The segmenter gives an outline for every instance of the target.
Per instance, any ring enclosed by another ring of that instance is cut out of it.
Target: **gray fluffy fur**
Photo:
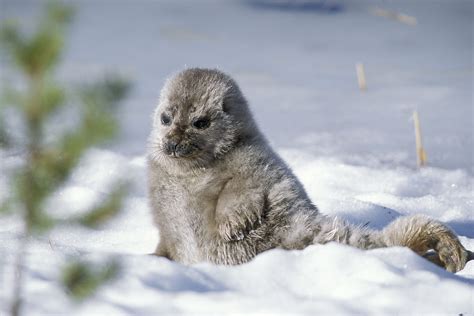
[[[436,254],[433,260],[450,271],[458,271],[464,267],[469,255],[453,233],[444,225],[425,216],[400,217],[380,232],[351,225],[340,219],[322,215],[308,197],[302,185],[283,161],[271,148],[256,125],[249,110],[245,99],[234,80],[220,71],[194,68],[179,73],[168,80],[162,90],[158,106],[154,115],[153,127],[149,140],[148,160],[149,190],[150,203],[155,223],[159,227],[160,240],[155,253],[186,264],[206,261],[218,264],[239,264],[249,261],[258,254],[271,248],[300,249],[312,244],[322,244],[333,241],[364,249],[392,246],[407,246],[422,256],[432,248]],[[194,126],[199,118],[202,126]]]

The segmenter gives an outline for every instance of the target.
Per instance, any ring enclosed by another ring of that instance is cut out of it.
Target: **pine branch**
[[[77,301],[82,301],[95,293],[96,291],[102,284],[111,280],[120,272],[120,265],[115,261],[110,261],[104,266],[100,268],[94,267],[90,264],[77,261],[70,264],[63,270],[62,281],[69,295]]]
[[[118,185],[108,196],[104,201],[97,206],[92,209],[84,216],[78,219],[81,224],[87,227],[96,228],[101,225],[108,221],[116,215],[120,210],[122,206],[123,200],[126,190],[126,185]]]
[[[45,202],[65,183],[84,154],[88,149],[113,138],[118,130],[118,124],[114,114],[117,105],[125,96],[130,88],[128,82],[121,77],[111,76],[100,82],[83,86],[79,94],[80,107],[79,125],[58,136],[54,142],[46,144],[44,135],[45,125],[57,112],[71,103],[70,96],[63,87],[53,80],[54,70],[60,61],[64,45],[66,28],[72,18],[73,10],[68,6],[52,2],[47,6],[45,14],[33,34],[24,34],[15,22],[10,21],[0,27],[0,45],[18,72],[23,75],[26,83],[24,89],[4,89],[0,102],[0,145],[22,146],[13,142],[5,127],[4,109],[6,106],[15,111],[23,121],[26,132],[15,130],[19,139],[26,139],[20,150],[25,153],[25,163],[16,169],[12,178],[12,194],[0,206],[0,213],[16,211],[20,214],[25,228],[17,254],[15,269],[19,277],[15,285],[11,310],[12,315],[19,315],[21,311],[23,282],[22,276],[25,256],[28,249],[28,239],[34,235],[39,235],[64,222],[80,224],[88,227],[95,228],[105,223],[120,211],[126,190],[124,185],[117,186],[104,200],[82,217],[59,222],[45,211]],[[119,271],[117,262],[110,262],[108,266],[101,268],[94,267],[88,264],[76,262],[65,269],[63,276],[63,282],[74,299],[81,300],[89,296],[103,283],[114,277]]]

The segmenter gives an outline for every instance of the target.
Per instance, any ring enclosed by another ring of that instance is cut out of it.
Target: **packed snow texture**
[[[409,214],[423,213],[447,223],[459,236],[466,249],[474,250],[474,244],[472,56],[472,1],[409,1],[383,2],[387,9],[399,11],[416,17],[419,24],[412,26],[369,14],[369,9],[379,2],[361,1],[315,1],[324,4],[305,7],[273,6],[271,1],[116,1],[77,1],[78,12],[60,76],[71,83],[98,75],[105,70],[118,68],[135,81],[134,91],[124,105],[120,117],[125,128],[117,143],[104,149],[93,149],[86,155],[69,181],[48,202],[50,212],[58,217],[79,213],[103,197],[111,183],[125,179],[132,184],[123,213],[99,230],[59,226],[47,236],[31,240],[26,263],[26,310],[28,315],[63,314],[73,315],[240,314],[421,314],[474,314],[474,261],[455,274],[444,271],[405,248],[391,248],[363,251],[334,243],[311,246],[301,251],[270,250],[241,266],[216,266],[205,263],[187,266],[149,255],[158,242],[157,230],[152,225],[146,194],[145,142],[149,131],[151,114],[161,85],[168,74],[188,66],[218,67],[234,76],[241,86],[262,129],[276,149],[292,168],[321,212],[344,218],[351,222],[379,229],[397,217]],[[105,256],[116,256],[123,265],[120,277],[102,288],[96,296],[82,305],[75,304],[66,297],[57,280],[61,265],[73,257],[102,262]],[[16,216],[0,217],[0,314],[6,314],[14,280],[13,263],[20,223]],[[37,16],[40,2],[0,0],[0,19],[17,16],[29,24]],[[429,167],[417,171],[411,115],[414,109],[419,109]],[[21,164],[21,154],[2,151],[0,169],[0,201],[10,191],[6,172]],[[365,62],[369,90],[362,94],[357,88],[354,63]],[[3,84],[10,75],[7,68],[2,74]]]

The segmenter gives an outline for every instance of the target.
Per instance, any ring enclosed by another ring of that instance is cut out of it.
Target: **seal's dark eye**
[[[204,129],[208,127],[209,127],[210,123],[209,119],[205,118],[199,118],[201,119],[197,119],[192,123],[193,127],[197,128],[198,129]]]
[[[163,113],[161,116],[161,123],[164,125],[170,125],[171,121],[171,118],[167,115]]]

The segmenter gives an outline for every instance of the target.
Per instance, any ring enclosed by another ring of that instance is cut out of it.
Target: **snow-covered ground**
[[[152,252],[157,242],[157,233],[151,223],[146,196],[144,148],[150,125],[150,116],[165,76],[186,66],[217,67],[233,75],[241,85],[264,132],[302,181],[313,200],[324,213],[340,216],[354,222],[380,228],[395,218],[406,214],[423,213],[444,221],[456,231],[466,248],[474,250],[473,81],[473,1],[325,1],[326,5],[302,11],[291,6],[275,7],[261,4],[269,1],[101,1],[76,1],[78,12],[60,76],[71,83],[100,75],[103,71],[119,69],[134,81],[134,92],[125,103],[121,114],[124,130],[116,145],[90,151],[66,186],[50,201],[51,211],[58,215],[80,211],[101,197],[107,183],[125,178],[134,184],[121,215],[101,229],[58,228],[42,239],[33,241],[28,254],[26,300],[27,315],[62,314],[92,315],[167,314],[352,314],[474,314],[474,261],[456,274],[445,272],[406,249],[396,248],[363,251],[336,244],[310,246],[302,251],[271,250],[260,255],[248,264],[232,267],[203,264],[185,266],[145,254]],[[57,282],[59,266],[71,256],[100,261],[104,255],[116,255],[122,263],[122,275],[82,306],[71,303],[63,293]],[[12,262],[19,225],[16,217],[2,217],[0,222],[0,315],[6,313],[13,280]],[[17,16],[29,24],[38,13],[39,1],[0,0],[0,19]],[[411,115],[416,108],[419,112],[430,167],[417,171]],[[369,9],[376,5],[415,16],[419,24],[412,26],[369,14]],[[4,172],[19,163],[19,158],[10,152],[0,152],[0,200],[9,188]],[[368,92],[358,91],[355,75],[355,62],[364,62],[367,72]],[[1,80],[9,78],[8,69],[2,68]]]

